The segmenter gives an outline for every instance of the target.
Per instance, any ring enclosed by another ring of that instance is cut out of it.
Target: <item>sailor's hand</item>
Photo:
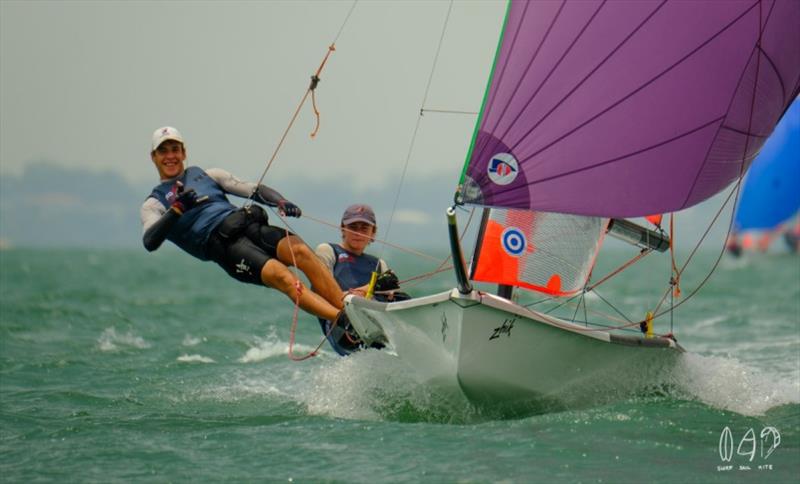
[[[347,290],[346,294],[351,294],[356,295],[361,297],[365,297],[367,293],[368,285],[369,284],[354,288],[352,288]]]
[[[300,217],[302,213],[301,209],[296,205],[289,201],[285,199],[278,200],[277,206],[281,215],[289,217]]]
[[[201,203],[207,199],[207,197],[203,197],[202,199],[198,199],[197,195],[194,189],[185,190],[183,185],[180,181],[176,182],[175,193],[176,197],[171,207],[173,209],[180,214],[182,214],[192,208],[199,203]]]
[[[376,291],[389,291],[396,290],[400,288],[399,284],[399,280],[395,273],[390,269],[380,274],[377,278],[375,288]]]

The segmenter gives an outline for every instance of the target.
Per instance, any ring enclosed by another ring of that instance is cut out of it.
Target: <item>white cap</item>
[[[155,130],[152,136],[152,146],[151,151],[155,151],[164,141],[170,140],[174,140],[184,144],[184,141],[181,134],[177,129],[173,127],[166,126]]]

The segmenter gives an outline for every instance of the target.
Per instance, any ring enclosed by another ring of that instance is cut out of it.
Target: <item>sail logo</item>
[[[493,156],[490,161],[487,168],[488,175],[491,181],[498,185],[507,185],[513,182],[516,178],[519,172],[519,164],[513,155],[509,153],[500,153]]]
[[[527,241],[523,232],[518,227],[508,227],[501,233],[501,241],[504,251],[509,255],[513,257],[519,257],[524,253],[527,247]]]

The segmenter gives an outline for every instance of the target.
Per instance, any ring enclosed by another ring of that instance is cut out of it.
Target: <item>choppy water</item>
[[[211,264],[202,264],[172,249],[146,255],[143,251],[0,251],[0,475],[4,481],[165,481],[632,482],[788,482],[800,475],[800,258],[779,254],[734,261],[726,258],[702,292],[675,313],[674,331],[689,352],[670,376],[665,390],[619,401],[547,414],[507,414],[440,397],[436,390],[417,383],[411,371],[387,352],[369,351],[342,359],[329,350],[300,364],[286,358],[293,306],[275,292],[236,283]],[[653,282],[634,278],[604,291],[632,309],[653,296]],[[318,324],[305,315],[299,321],[296,353],[307,353],[321,340]],[[452,283],[450,274],[411,292],[445,289]],[[411,260],[395,259],[392,264],[406,277],[418,269]],[[711,265],[715,254],[699,254],[701,265]],[[685,294],[698,281],[685,277]]]

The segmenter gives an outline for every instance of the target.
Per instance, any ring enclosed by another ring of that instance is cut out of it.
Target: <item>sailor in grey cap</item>
[[[377,228],[375,213],[368,204],[355,204],[348,207],[343,213],[340,226],[342,243],[325,243],[318,245],[315,251],[317,255],[330,270],[341,288],[361,296],[365,295],[373,272],[381,273],[384,285],[389,278],[394,280],[383,288],[391,290],[399,289],[396,276],[390,271],[385,261],[365,252],[366,248],[374,241]],[[332,346],[339,354],[344,355],[360,348],[359,342],[346,334],[348,327],[341,321],[333,329],[329,321],[319,319],[323,330]],[[391,295],[376,296],[376,299],[393,300],[395,296]]]

